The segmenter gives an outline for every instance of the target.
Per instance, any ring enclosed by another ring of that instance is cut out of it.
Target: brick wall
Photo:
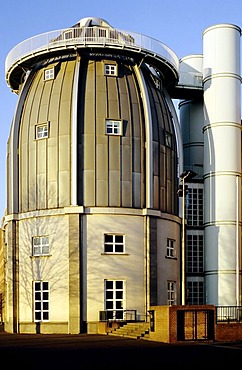
[[[150,307],[150,310],[154,311],[154,332],[150,332],[150,339],[152,340],[169,343],[175,343],[181,341],[179,338],[178,328],[179,326],[178,321],[178,317],[181,316],[184,327],[181,328],[184,335],[184,341],[197,340],[233,341],[242,340],[242,323],[216,323],[216,307],[212,305],[205,305],[197,306],[183,305],[181,306],[154,306]],[[207,320],[206,312],[210,311],[210,317],[213,327],[209,329],[212,331],[212,338],[206,337],[208,335]],[[196,310],[196,338],[194,338],[194,313]],[[183,316],[177,312],[185,311]]]

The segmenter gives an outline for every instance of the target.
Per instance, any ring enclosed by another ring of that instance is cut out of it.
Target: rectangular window
[[[172,281],[167,281],[167,304],[170,305],[176,305],[176,282]]]
[[[49,237],[47,236],[39,236],[37,237],[33,237],[32,242],[32,255],[34,256],[38,256],[49,255]]]
[[[44,79],[45,81],[50,80],[55,78],[55,71],[54,67],[50,68],[49,68],[44,71]]]
[[[35,281],[33,286],[34,290],[34,321],[48,321],[49,319],[49,282]]]
[[[122,121],[120,120],[106,120],[106,134],[109,135],[122,135]]]
[[[41,139],[48,138],[48,124],[46,123],[44,124],[42,124],[36,125],[36,138],[37,140]]]
[[[187,221],[187,225],[190,226],[203,226],[203,184],[189,184],[188,188],[187,203],[186,211]]]
[[[204,304],[204,282],[202,277],[197,277],[199,278],[187,278],[187,304],[194,305],[200,305]]]
[[[104,74],[107,75],[113,76],[117,76],[117,65],[113,64],[105,64],[104,67]]]
[[[204,256],[203,235],[203,231],[187,230],[186,243],[186,269],[187,273],[191,273],[196,274],[205,272],[204,271]]]
[[[124,288],[125,290],[125,281],[123,280],[105,280],[105,309],[107,312],[107,319],[110,320],[122,320],[124,319],[125,299],[124,300],[125,293]]]
[[[124,235],[105,234],[104,237],[104,252],[107,253],[124,253]]]
[[[167,257],[172,257],[172,258],[176,257],[175,242],[175,240],[171,239],[167,239]]]

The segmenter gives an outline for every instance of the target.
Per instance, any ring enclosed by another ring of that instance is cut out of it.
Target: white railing
[[[9,53],[6,58],[5,65],[5,72],[7,76],[9,71],[15,64],[23,59],[27,59],[30,58],[36,54],[40,54],[57,48],[86,47],[95,45],[100,46],[109,46],[120,48],[132,49],[136,51],[142,50],[152,54],[156,57],[163,59],[168,62],[178,71],[179,67],[179,62],[178,58],[174,52],[164,44],[157,40],[144,35],[110,28],[100,27],[82,27],[80,28],[71,28],[53,31],[37,35],[25,40],[14,47]]]

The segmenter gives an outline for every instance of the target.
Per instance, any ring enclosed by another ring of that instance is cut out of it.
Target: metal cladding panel
[[[120,117],[125,121],[129,120],[130,112],[129,95],[125,92],[127,92],[127,82],[125,78],[119,78],[118,80],[118,84],[120,109]],[[126,139],[128,135],[124,135],[126,136],[122,139]],[[129,131],[130,129],[130,124],[129,126]]]
[[[122,191],[121,195],[122,197],[122,201],[123,207],[130,207],[130,204],[132,204],[132,185],[131,170],[132,166],[131,157],[131,152],[132,148],[128,145],[123,145],[122,148],[122,152],[121,154],[123,159],[122,160],[122,166],[121,170],[122,174],[122,183],[121,187]]]
[[[153,195],[154,208],[159,209],[165,212],[173,213],[177,211],[176,187],[177,181],[177,164],[176,141],[176,135],[169,107],[161,87],[157,87],[155,83],[157,76],[154,76],[152,71],[147,69],[143,71],[148,93],[150,106],[152,126],[152,145],[153,167],[152,181],[154,190]],[[168,133],[171,142],[166,142],[165,138]]]
[[[97,180],[102,180],[106,181],[106,186],[108,186],[108,153],[107,148],[108,144],[108,140],[107,136],[102,136],[104,137],[99,136],[98,138],[97,136],[96,152],[97,172]],[[102,141],[99,139],[102,138]]]
[[[24,103],[23,111],[20,124],[19,149],[19,210],[22,212],[38,209],[45,209],[51,207],[66,206],[70,204],[70,149],[71,141],[70,137],[71,129],[72,86],[75,61],[62,63],[57,71],[55,78],[47,81],[44,80],[44,66],[39,67],[32,82],[28,88],[28,93]],[[36,125],[46,124],[48,128],[48,137],[42,139],[36,140]],[[56,66],[56,62],[47,67]]]
[[[111,154],[109,157],[109,171],[113,171],[112,170],[121,172],[120,169],[120,137],[118,136],[111,136],[111,134],[108,141],[109,143],[108,149]]]
[[[117,85],[116,78],[111,77],[107,77],[107,115],[109,118],[113,118],[116,119],[120,118],[119,101],[119,94],[117,90]]]
[[[95,58],[87,63],[86,78],[80,78],[80,89],[85,92],[79,95],[78,105],[83,105],[84,111],[78,122],[78,127],[83,127],[83,133],[79,138],[81,152],[78,153],[82,176],[79,177],[78,184],[78,193],[83,190],[82,202],[84,206],[89,206],[93,205],[122,207],[124,201],[125,207],[132,207],[132,192],[137,192],[136,185],[132,184],[132,171],[141,171],[140,157],[141,159],[140,151],[144,149],[144,145],[139,144],[141,140],[140,129],[141,126],[139,109],[136,102],[138,101],[136,83],[128,68],[124,67],[121,62],[118,66],[118,76],[106,76],[104,73],[104,63],[110,63],[110,60],[97,60]],[[117,120],[121,120],[123,131],[122,135],[106,135],[106,119]],[[139,129],[135,139],[138,143],[134,145],[133,134],[138,124]],[[137,157],[138,162],[134,166],[133,156]],[[126,76],[124,71],[129,72],[129,76]],[[92,188],[93,190],[92,196],[89,195]],[[135,102],[135,108],[132,107],[133,101]],[[140,199],[141,188],[138,190]],[[87,185],[93,182],[91,188]],[[90,170],[92,170],[92,175],[90,179]],[[127,179],[131,185],[127,186]],[[125,183],[125,190],[121,189]],[[124,112],[124,117],[120,114]],[[126,161],[130,164],[126,166]],[[134,154],[137,150],[138,154]],[[137,184],[140,188],[141,184]],[[140,203],[137,207],[141,207]]]
[[[37,171],[36,178],[36,189],[37,199],[36,203],[37,209],[45,209],[46,207],[46,177],[47,173],[46,168],[46,164],[47,160],[46,155],[47,149],[46,144],[46,140],[39,140],[37,145],[36,148],[36,156],[37,154],[36,163],[36,173]]]
[[[120,171],[118,170],[110,170],[109,173],[109,204],[112,204],[112,206],[117,207],[121,206],[120,205],[121,200],[120,197],[120,191],[116,191],[120,189]]]
[[[122,181],[129,181],[131,185],[131,167],[132,169],[131,153],[132,147],[128,145],[122,145],[122,153],[121,151],[122,159]]]

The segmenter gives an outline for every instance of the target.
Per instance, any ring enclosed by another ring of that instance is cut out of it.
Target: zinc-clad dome
[[[19,166],[18,177],[19,184],[18,204],[15,203],[15,211],[25,212],[37,209],[46,209],[58,207],[65,207],[73,204],[86,206],[152,208],[172,213],[176,212],[177,160],[177,147],[172,114],[165,95],[165,83],[159,70],[142,61],[139,54],[115,51],[111,53],[94,47],[80,49],[76,52],[65,50],[65,54],[51,57],[47,52],[32,68],[31,72],[22,87],[14,126],[20,128],[11,133],[18,136],[13,139],[18,145]],[[99,32],[110,27],[107,22],[98,18],[84,18],[75,25],[88,32],[98,26]],[[121,126],[121,135],[107,135],[106,129],[107,119],[113,124],[117,121]],[[36,140],[36,131],[40,125],[48,125],[48,140]],[[152,163],[148,163],[148,146],[152,147]],[[45,79],[45,74],[53,71],[54,78]],[[106,73],[104,68],[111,68],[116,72]],[[148,176],[147,167],[153,172]],[[150,113],[147,123],[147,109]],[[144,90],[147,94],[144,100]]]

